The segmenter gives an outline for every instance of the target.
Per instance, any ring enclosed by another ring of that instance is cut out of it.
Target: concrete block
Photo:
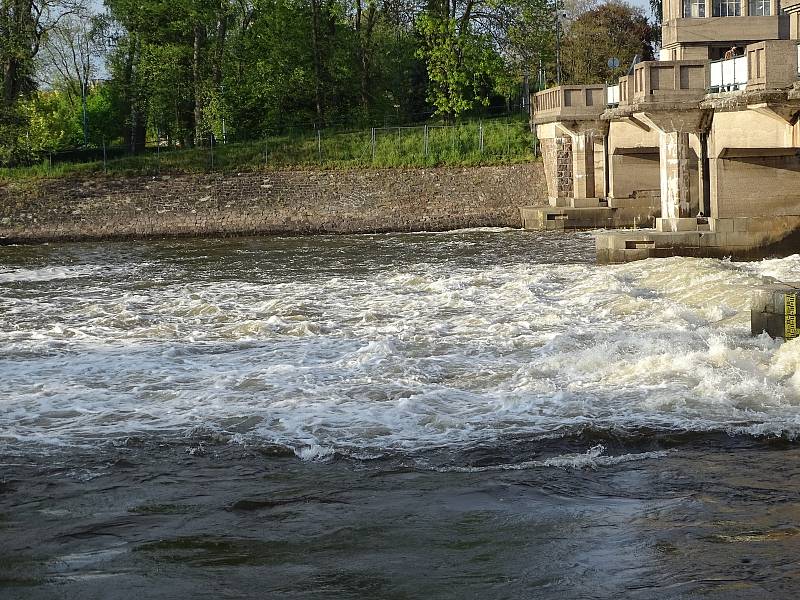
[[[793,339],[800,336],[798,329],[798,311],[800,307],[800,284],[774,284],[754,290],[751,306],[751,331],[754,336],[766,331],[773,338]]]
[[[712,218],[709,219],[710,229],[713,232],[730,232],[734,231],[734,219],[718,219]]]
[[[760,245],[764,235],[751,232],[736,231],[731,232],[719,233],[720,244],[721,248],[730,247],[751,248]]]
[[[570,198],[571,207],[576,208],[598,208],[601,206],[598,198]]]
[[[608,206],[614,208],[633,208],[658,211],[659,215],[661,208],[660,199],[657,197],[639,197],[635,198],[608,198]]]
[[[698,222],[696,218],[662,218],[664,217],[656,219],[656,228],[658,231],[667,232],[698,231]]]

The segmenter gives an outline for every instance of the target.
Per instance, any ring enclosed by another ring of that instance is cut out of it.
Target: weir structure
[[[675,255],[750,258],[800,249],[800,18],[800,0],[665,0],[663,18],[663,46],[658,60],[638,63],[615,85],[562,85],[533,94],[532,118],[541,145],[549,198],[549,207],[523,207],[520,214],[527,229],[604,228],[634,228],[596,233],[597,261],[607,263]],[[737,56],[719,59],[734,46]]]

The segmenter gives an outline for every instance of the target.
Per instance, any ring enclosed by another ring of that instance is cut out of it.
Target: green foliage
[[[492,47],[488,37],[476,35],[468,31],[460,31],[456,19],[435,17],[425,14],[417,20],[417,28],[422,39],[422,46],[417,52],[417,56],[425,60],[430,83],[428,97],[429,102],[436,108],[436,113],[450,118],[459,116],[479,106],[488,106],[490,95],[494,89],[493,82],[502,75],[503,65],[499,56]]]
[[[58,0],[37,27],[35,10],[29,2],[13,3],[31,10],[11,20],[8,3],[0,3],[0,78],[5,77],[0,105],[0,165],[39,163],[48,152],[84,147],[82,93],[94,65],[104,60],[109,81],[91,85],[86,101],[89,149],[106,144],[120,145],[134,153],[146,152],[146,142],[184,151],[181,165],[195,169],[190,149],[223,141],[223,123],[227,139],[247,140],[285,134],[292,127],[354,128],[420,122],[433,115],[450,124],[461,118],[478,119],[522,106],[523,78],[529,78],[533,89],[538,69],[554,72],[554,29],[550,0],[427,0],[104,0],[107,13],[85,21],[76,16],[70,29],[57,15],[78,0]],[[570,81],[588,83],[618,76],[605,67],[608,57],[617,56],[625,66],[636,53],[649,55],[654,33],[641,12],[615,0],[578,16],[563,38],[565,71]],[[376,164],[434,164],[481,159],[456,140],[448,148],[432,151],[441,132],[434,128],[429,141],[433,144],[424,159],[410,158],[417,141],[402,132],[394,147],[376,150]],[[48,79],[41,92],[33,89],[36,45],[55,44],[63,44],[53,56],[83,56],[91,47],[101,53],[71,72],[69,66]],[[360,133],[350,146],[341,139],[327,155],[334,165],[362,164]],[[305,165],[305,159],[292,149],[285,156]],[[77,31],[88,44],[75,48]],[[333,158],[340,147],[353,149]]]
[[[510,120],[469,121],[449,126],[441,125],[428,127],[426,137],[425,126],[376,129],[373,155],[372,130],[349,131],[325,130],[318,136],[310,130],[288,132],[263,138],[256,142],[233,143],[214,147],[183,150],[169,150],[108,161],[105,170],[102,162],[77,164],[67,163],[50,165],[47,161],[24,169],[0,169],[0,180],[64,176],[105,172],[117,175],[151,175],[215,171],[232,172],[270,168],[322,168],[327,169],[365,167],[430,167],[452,165],[468,166],[513,163],[533,160],[533,138],[526,118]]]
[[[570,83],[601,83],[607,81],[614,81],[625,74],[634,57],[638,54],[644,60],[651,60],[653,56],[654,29],[641,8],[635,7],[620,0],[612,0],[581,15],[572,25],[563,45],[564,70]],[[609,68],[607,62],[612,56],[620,59],[620,67],[613,69]]]

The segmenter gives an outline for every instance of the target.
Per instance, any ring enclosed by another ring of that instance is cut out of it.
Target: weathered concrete
[[[778,283],[760,287],[754,293],[751,306],[751,331],[754,336],[766,332],[772,337],[788,340],[794,339],[800,336],[798,329],[798,300],[800,296],[800,283]]]
[[[546,194],[541,162],[523,165],[470,168],[303,171],[271,171],[252,173],[120,178],[53,179],[23,186],[11,184],[0,185],[0,243],[166,236],[184,236],[277,233],[300,234],[440,230],[479,226],[522,226],[518,206],[544,203]]]
[[[671,224],[659,220],[659,228],[630,231],[600,232],[595,236],[598,263],[621,263],[650,258],[659,258],[671,256],[687,256],[717,258],[755,259],[795,252],[800,248],[800,216],[778,218],[770,217],[734,219],[680,219],[680,226],[672,228]],[[693,230],[686,225],[690,221],[696,222]]]
[[[674,219],[688,217],[692,214],[692,200],[690,195],[691,185],[689,133],[679,131],[668,131],[660,133],[661,211],[662,217]]]

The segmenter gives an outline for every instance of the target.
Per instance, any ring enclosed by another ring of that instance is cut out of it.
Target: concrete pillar
[[[594,134],[591,132],[581,132],[571,136],[572,140],[573,190],[574,198],[595,198],[595,161]]]
[[[660,132],[660,170],[662,218],[687,218],[695,216],[691,209],[691,196],[690,153],[689,134],[682,132]]]
[[[767,332],[771,337],[789,340],[800,337],[800,332],[798,328],[798,314],[800,290],[800,284],[775,284],[764,286],[754,291],[751,307],[751,331],[754,336]]]

